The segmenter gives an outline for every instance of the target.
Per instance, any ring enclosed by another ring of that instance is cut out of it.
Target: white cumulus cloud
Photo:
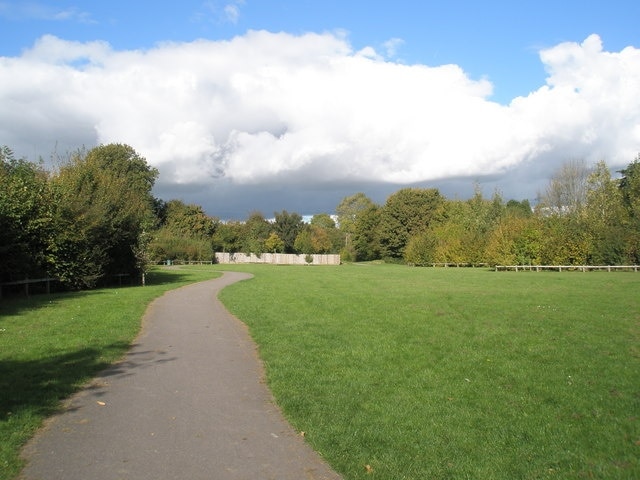
[[[550,174],[564,160],[579,157],[591,162],[604,159],[612,166],[629,164],[640,150],[640,49],[630,46],[619,52],[606,52],[596,34],[579,43],[563,43],[540,52],[540,58],[549,74],[545,85],[505,106],[491,101],[492,85],[488,80],[471,80],[459,65],[406,65],[386,60],[370,48],[354,52],[345,35],[334,33],[297,35],[252,31],[230,40],[165,43],[144,51],[116,51],[104,42],[73,42],[50,36],[43,37],[19,57],[0,57],[0,142],[25,155],[48,155],[56,144],[70,147],[113,142],[128,143],[161,170],[161,185],[214,187],[222,181],[227,185],[331,185],[337,182],[406,184],[454,178],[502,177],[507,184],[511,173],[521,180],[529,169],[539,177]]]

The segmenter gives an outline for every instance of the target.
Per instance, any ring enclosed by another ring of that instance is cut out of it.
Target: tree
[[[207,216],[201,206],[193,204],[186,204],[179,200],[171,200],[164,203],[161,211],[163,220],[162,225],[154,232],[153,239],[149,243],[150,256],[155,262],[178,259],[192,261],[201,260],[210,261],[213,256],[213,251],[211,238],[219,224],[217,219]],[[157,207],[153,210],[158,211]]]
[[[295,251],[299,253],[308,254],[314,253],[311,236],[311,230],[309,226],[304,226],[306,227],[302,228],[296,237],[294,244]]]
[[[430,224],[441,216],[444,204],[444,200],[437,189],[404,188],[398,191],[390,196],[381,211],[380,226],[380,241],[382,256],[397,259],[403,258],[405,247],[411,237],[427,230]]]
[[[597,163],[593,171],[587,179],[587,189],[585,215],[585,227],[591,236],[592,244],[589,261],[593,264],[610,265],[625,263],[624,207],[622,194],[617,183],[611,178],[611,174],[605,162],[601,161]]]
[[[316,253],[338,253],[343,248],[345,244],[342,232],[336,226],[335,220],[327,213],[315,214],[311,219],[310,224],[312,228],[312,235],[314,238]]]
[[[116,274],[138,274],[136,257],[141,255],[143,232],[150,230],[155,222],[153,212],[154,199],[150,193],[159,172],[148,165],[145,159],[129,146],[118,144],[96,146],[85,155],[82,151],[76,152],[51,180],[56,197],[56,214],[61,227],[55,241],[55,274],[74,287],[92,287],[103,277]]]
[[[433,250],[431,254],[431,262],[440,263],[463,263],[469,261],[468,251],[465,250],[465,240],[467,233],[463,223],[452,218],[445,221],[436,223],[430,227],[428,231],[422,234],[430,237],[433,245]]]
[[[425,266],[434,262],[435,251],[437,239],[428,232],[423,232],[411,237],[405,249],[404,255],[404,259],[406,263],[418,266]]]
[[[358,254],[355,247],[355,237],[359,216],[369,211],[375,204],[364,193],[360,192],[344,198],[336,208],[336,213],[338,221],[338,229],[341,234],[343,247],[341,253],[342,258],[347,261],[358,259]],[[360,258],[363,258],[361,251]]]
[[[336,212],[338,220],[338,224],[341,231],[345,234],[353,234],[355,231],[355,224],[359,214],[369,209],[374,204],[364,193],[360,192],[344,198],[336,208]]]
[[[622,177],[618,185],[622,195],[622,200],[627,216],[626,241],[626,250],[629,261],[636,264],[640,263],[640,154],[626,168],[620,171]]]
[[[590,242],[589,235],[584,228],[582,223],[573,219],[574,218],[560,215],[547,215],[541,217],[541,229],[542,233],[541,237],[540,260],[541,264],[554,265],[584,265],[588,263],[590,248]]]
[[[536,217],[523,215],[523,212],[518,209],[514,209],[503,217],[489,234],[485,255],[486,262],[492,265],[525,265],[540,264],[541,253],[543,244],[542,233],[539,221]]]
[[[326,254],[332,252],[332,239],[330,235],[330,229],[325,228],[315,225],[310,225],[311,237],[312,248],[314,253],[322,254]]]
[[[336,229],[336,224],[333,218],[329,214],[325,213],[321,213],[319,214],[314,214],[310,221],[310,225],[311,225],[326,229]]]
[[[259,256],[265,251],[265,242],[272,230],[272,226],[264,217],[260,212],[254,211],[250,215],[244,224],[243,241],[243,251],[248,254],[253,253]]]
[[[621,192],[623,204],[628,211],[629,217],[640,220],[640,153],[638,156],[624,169],[619,172],[622,176],[619,182],[619,188]]]
[[[209,238],[215,231],[217,224],[217,220],[207,215],[201,206],[194,204],[186,204],[180,200],[171,200],[166,203],[164,215],[165,218],[163,226],[167,228],[177,236],[196,238]]]
[[[380,258],[379,226],[381,219],[381,207],[371,203],[365,210],[358,213],[353,231],[351,246],[354,253],[354,260],[359,261],[366,261]],[[351,250],[347,244],[344,250]]]
[[[521,201],[519,201],[512,199],[506,203],[505,208],[507,214],[514,216],[514,215],[523,217],[527,218],[533,216],[533,211],[530,204],[529,200],[525,199]]]
[[[275,212],[275,222],[273,226],[274,231],[283,241],[285,246],[284,251],[286,253],[294,253],[296,249],[294,245],[296,237],[297,237],[304,224],[301,216],[297,213],[290,213],[285,210],[279,213]]]
[[[551,179],[541,199],[541,207],[548,209],[551,213],[558,214],[578,214],[586,203],[587,179],[589,175],[589,170],[583,160],[571,160],[564,163],[555,173]]]
[[[225,222],[220,224],[219,224],[212,238],[212,247],[214,251],[218,251],[232,253],[240,252],[242,248],[244,224],[237,222]]]
[[[466,262],[477,263],[481,263],[485,261],[485,251],[489,234],[500,220],[504,214],[505,210],[501,195],[496,191],[491,200],[485,199],[479,186],[477,184],[473,197],[467,201],[463,208],[463,217],[462,222],[463,226],[462,251]]]
[[[48,182],[48,176],[41,166],[22,159],[16,159],[12,151],[7,146],[0,148],[0,281],[22,279],[26,276],[38,276],[45,275],[49,269],[52,256],[52,241],[55,231],[55,225],[53,217],[53,203]]]
[[[276,253],[282,253],[284,250],[284,242],[275,232],[271,232],[269,236],[265,241],[265,248],[267,252]]]

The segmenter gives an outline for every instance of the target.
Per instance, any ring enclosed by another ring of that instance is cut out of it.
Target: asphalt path
[[[151,304],[144,317],[142,331],[124,359],[102,373],[85,389],[70,400],[63,413],[51,418],[22,452],[27,464],[19,478],[26,480],[155,480],[169,479],[192,480],[263,480],[336,480],[340,478],[283,418],[264,382],[263,368],[245,325],[230,314],[217,299],[218,290],[232,283],[250,278],[248,274],[229,272],[220,278],[184,287],[167,293]]]

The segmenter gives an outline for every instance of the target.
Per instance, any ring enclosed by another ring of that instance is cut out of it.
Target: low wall
[[[244,253],[226,253],[216,252],[215,255],[216,262],[220,264],[247,263],[273,264],[286,265],[305,265],[309,264],[306,260],[307,255],[303,254],[298,255],[294,254],[268,253],[264,253],[259,256],[252,254],[248,255]],[[340,265],[340,254],[313,254],[311,265]]]

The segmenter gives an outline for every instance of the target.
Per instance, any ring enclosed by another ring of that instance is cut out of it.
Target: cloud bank
[[[522,187],[547,178],[566,159],[605,160],[611,167],[628,165],[640,150],[640,48],[628,47],[619,52],[606,52],[598,35],[591,35],[581,43],[562,43],[539,53],[548,74],[546,85],[505,105],[491,101],[492,85],[487,79],[473,80],[458,65],[409,65],[393,62],[369,47],[355,52],[344,35],[337,33],[295,35],[252,30],[231,40],[160,44],[150,50],[115,51],[105,42],[78,43],[46,35],[18,57],[0,57],[0,141],[26,157],[48,156],[57,143],[59,149],[113,142],[128,143],[160,170],[159,189],[202,193],[199,202],[206,206],[207,192],[222,191],[229,195],[235,185],[244,192],[319,189],[342,185],[388,184],[401,185],[457,179],[494,178],[507,191],[509,182],[523,182],[513,189],[523,198],[533,193]],[[394,38],[387,47],[391,52],[399,40]]]

